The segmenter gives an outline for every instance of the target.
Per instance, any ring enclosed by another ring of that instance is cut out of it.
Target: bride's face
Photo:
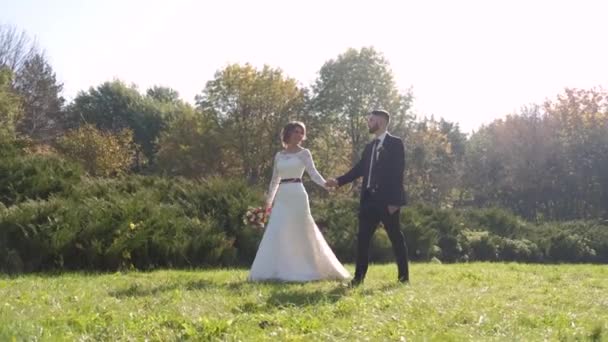
[[[292,144],[296,144],[294,145],[300,144],[304,137],[304,132],[302,128],[300,127],[296,127],[292,132],[290,135],[289,139],[289,143]]]

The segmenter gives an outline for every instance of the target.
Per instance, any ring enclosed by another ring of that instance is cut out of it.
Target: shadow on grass
[[[335,303],[337,302],[348,293],[348,289],[339,285],[333,289],[328,291],[319,289],[310,291],[302,288],[297,289],[283,288],[277,287],[270,295],[266,302],[267,305],[271,307],[294,307],[292,306],[302,307],[314,305],[321,303]]]
[[[186,291],[195,291],[213,287],[217,284],[204,280],[199,280],[197,281],[192,281],[184,283],[177,282],[149,288],[136,283],[129,286],[127,288],[110,291],[108,295],[118,298],[139,297],[152,296],[166,292],[172,291],[178,289]]]
[[[160,295],[164,293],[177,290],[186,291],[195,291],[207,289],[215,289],[228,292],[237,296],[244,292],[247,292],[260,284],[269,287],[269,295],[266,301],[264,310],[280,307],[296,306],[301,307],[313,305],[324,302],[329,303],[334,303],[340,300],[344,296],[348,294],[349,290],[337,282],[333,289],[311,289],[306,287],[306,283],[274,282],[257,282],[241,281],[220,283],[203,279],[185,282],[175,281],[155,286],[148,286],[137,283],[134,283],[126,287],[115,289],[108,292],[109,295],[116,298],[130,298],[152,296]],[[246,304],[243,311],[252,311],[253,307],[247,307]],[[256,304],[253,311],[257,311],[259,304]]]
[[[365,296],[375,295],[381,293],[387,292],[388,291],[404,289],[408,289],[411,285],[407,284],[403,284],[396,282],[394,283],[386,283],[379,287],[365,288],[360,288],[360,293]]]

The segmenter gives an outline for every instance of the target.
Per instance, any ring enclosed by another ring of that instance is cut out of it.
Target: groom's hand
[[[389,205],[388,207],[388,211],[391,215],[395,213],[398,209],[399,211],[399,206],[395,206]]]
[[[338,185],[338,183],[336,179],[332,178],[330,179],[328,179],[325,184],[327,188],[336,188]]]

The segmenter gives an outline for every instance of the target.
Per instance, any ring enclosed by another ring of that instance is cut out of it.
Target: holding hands
[[[338,183],[336,179],[332,178],[330,179],[328,179],[325,184],[325,188],[329,190],[333,190],[337,188],[338,187]]]

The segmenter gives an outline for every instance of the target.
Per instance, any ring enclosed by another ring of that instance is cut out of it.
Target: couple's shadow
[[[199,281],[179,282],[173,282],[152,287],[143,286],[138,283],[134,283],[126,287],[110,290],[108,294],[113,297],[121,299],[126,298],[131,298],[153,296],[178,289],[186,291],[192,291],[206,289],[216,286],[214,283],[206,280],[197,280]]]
[[[322,303],[328,303],[332,304],[337,302],[349,293],[349,289],[339,283],[332,284],[332,288],[328,290],[327,288],[313,289],[305,288],[302,284],[296,283],[284,283],[270,283],[272,288],[268,297],[266,304],[271,307],[303,307],[315,305]]]
[[[278,308],[283,307],[304,307],[314,305],[321,303],[336,303],[349,293],[349,289],[339,282],[329,282],[321,281],[308,283],[273,281],[252,282],[246,281],[239,281],[229,285],[230,288],[237,293],[257,285],[255,284],[260,284],[268,288],[269,295],[266,301],[266,307]],[[331,285],[330,289],[325,286],[321,288],[315,286],[312,290],[308,284]]]
[[[266,306],[271,307],[287,307],[292,306],[303,307],[313,305],[324,302],[329,303],[334,303],[339,301],[343,297],[349,293],[349,289],[337,282],[327,282],[332,285],[330,290],[325,286],[322,288],[310,288],[301,283],[287,282],[263,282],[253,283],[246,280],[226,283],[215,282],[204,279],[194,281],[182,282],[178,281],[151,287],[149,287],[135,283],[125,287],[111,290],[107,293],[112,297],[123,299],[153,296],[161,295],[166,292],[170,292],[175,290],[188,291],[194,291],[210,289],[215,289],[224,290],[235,295],[245,292],[254,287],[260,284],[264,285],[268,290],[269,294],[266,300]],[[313,282],[322,284],[325,282]]]

